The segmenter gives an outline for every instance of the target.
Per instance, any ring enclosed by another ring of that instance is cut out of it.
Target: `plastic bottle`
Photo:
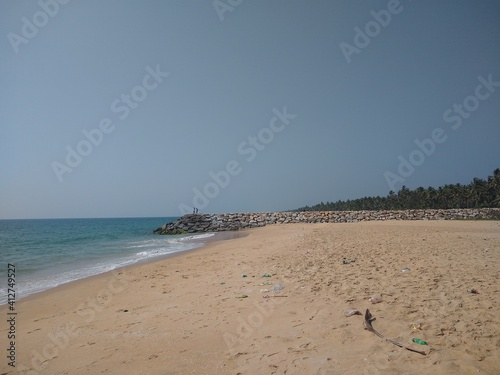
[[[412,340],[413,342],[418,344],[421,345],[427,345],[429,344],[425,341],[418,338],[413,338]]]

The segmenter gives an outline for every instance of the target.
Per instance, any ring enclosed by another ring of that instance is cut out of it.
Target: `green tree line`
[[[487,179],[474,178],[468,185],[458,184],[447,184],[437,188],[431,187],[426,188],[420,187],[412,190],[404,186],[396,193],[392,191],[385,197],[365,197],[352,200],[332,202],[322,202],[311,207],[307,206],[300,208],[294,211],[347,211],[370,210],[390,210],[413,209],[443,209],[466,208],[491,208],[500,207],[500,169],[497,168]]]

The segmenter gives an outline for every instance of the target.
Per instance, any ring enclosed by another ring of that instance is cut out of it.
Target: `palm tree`
[[[492,207],[500,206],[500,169],[498,168],[494,170],[493,175],[488,177],[487,190],[488,188],[489,196],[489,202]]]
[[[486,184],[484,180],[475,177],[471,183],[472,193],[473,198],[475,201],[475,207],[478,208],[484,206],[485,200],[486,191]],[[488,205],[487,203],[486,206]]]
[[[403,209],[408,206],[409,202],[410,190],[404,185],[403,185],[397,195],[398,201],[398,208]]]
[[[386,197],[365,197],[357,199],[342,201],[321,203],[310,207],[307,206],[297,210],[307,211],[330,210],[346,211],[347,210],[379,210],[384,209],[389,210],[406,209],[431,208],[435,209],[458,208],[500,207],[500,168],[494,169],[493,176],[488,176],[487,181],[479,178],[474,178],[468,185],[456,184],[447,184],[436,189],[430,186],[426,189],[422,187],[412,190],[404,186],[396,193],[391,190]]]
[[[422,187],[418,187],[415,191],[414,193],[413,206],[412,208],[418,209],[427,207],[429,204],[428,199],[429,201],[429,198],[428,193],[426,189]]]
[[[470,208],[470,203],[472,199],[473,195],[473,190],[469,184],[462,187],[463,191],[463,195],[465,200],[465,208]]]
[[[429,205],[425,208],[429,207],[434,209],[436,206],[439,200],[439,195],[438,191],[434,188],[432,187],[428,187],[427,192],[429,200]]]

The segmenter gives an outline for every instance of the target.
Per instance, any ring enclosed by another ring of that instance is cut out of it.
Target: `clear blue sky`
[[[267,0],[175,1],[61,1],[4,1],[0,5],[0,218],[178,216],[195,205],[203,212],[281,211],[322,202],[388,194],[392,186],[398,191],[403,184],[411,188],[470,182],[473,177],[485,177],[500,165],[500,1],[271,1]],[[416,140],[432,139],[434,133],[435,139],[418,148]]]

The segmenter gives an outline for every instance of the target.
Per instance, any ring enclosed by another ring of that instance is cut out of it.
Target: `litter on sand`
[[[367,300],[373,304],[375,304],[383,302],[383,299],[381,297],[377,296],[372,296],[374,297],[369,298],[369,300]]]
[[[271,286],[271,291],[275,293],[279,293],[283,288],[284,290],[284,285],[280,283],[277,284],[272,287]]]
[[[364,325],[367,330],[375,334],[379,337],[397,346],[413,352],[415,352],[423,355],[427,355],[426,351],[422,351],[416,350],[398,342],[394,340],[386,338],[381,334],[374,329],[372,325],[372,321],[376,320],[375,319],[372,315],[368,309],[367,308],[364,318]]]
[[[414,324],[410,324],[412,325],[410,326],[413,331],[420,330],[422,330],[422,324],[420,323],[412,323]]]
[[[344,258],[342,261],[342,264],[346,265],[349,264],[356,262],[356,259],[348,259]]]
[[[356,309],[349,309],[345,311],[344,315],[347,317],[349,317],[355,315],[362,315],[361,311]]]
[[[273,298],[284,297],[289,297],[286,295],[273,295],[271,296],[267,294],[262,297],[264,298],[268,298],[275,297]]]
[[[429,344],[425,341],[421,339],[417,338],[413,338],[412,341],[412,342],[416,343],[420,345],[427,345]]]

